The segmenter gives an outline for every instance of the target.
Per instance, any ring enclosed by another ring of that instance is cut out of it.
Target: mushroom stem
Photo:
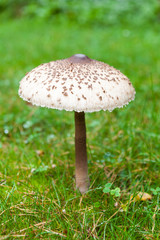
[[[76,182],[76,186],[80,191],[82,194],[86,192],[88,190],[89,184],[88,172],[87,161],[86,139],[86,131],[85,120],[85,116],[84,112],[75,112],[75,153],[76,163],[75,172]]]

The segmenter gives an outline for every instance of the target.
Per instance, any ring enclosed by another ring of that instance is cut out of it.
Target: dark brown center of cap
[[[92,62],[91,61],[91,59],[87,56],[83,54],[76,54],[67,59],[72,63],[78,63],[83,64]]]

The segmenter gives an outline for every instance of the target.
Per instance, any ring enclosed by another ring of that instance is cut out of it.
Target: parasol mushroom
[[[66,59],[54,61],[48,63],[42,64],[31,71],[20,81],[19,94],[22,99],[38,106],[75,112],[75,151],[76,165],[75,169],[76,183],[76,187],[81,191],[79,192],[84,193],[88,190],[89,184],[87,161],[86,138],[85,112],[93,112],[103,110],[107,110],[112,111],[113,109],[122,107],[127,104],[132,100],[134,100],[135,95],[135,91],[129,79],[118,70],[100,61],[93,60],[82,54],[77,54]]]

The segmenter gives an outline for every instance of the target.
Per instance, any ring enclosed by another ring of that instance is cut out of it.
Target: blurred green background
[[[0,239],[35,239],[115,239],[160,239],[159,183],[160,175],[160,109],[159,105],[160,89],[160,0],[137,1],[133,0],[95,0],[91,1],[61,0],[56,1],[46,0],[29,1],[19,0],[0,0]],[[86,114],[89,176],[91,184],[91,188],[87,194],[82,196],[75,190],[74,175],[74,117],[72,113],[35,107],[26,104],[18,95],[19,82],[28,71],[42,63],[71,56],[77,53],[81,53],[87,55],[91,58],[108,63],[123,72],[131,81],[136,90],[136,99],[124,108],[115,110],[111,113],[101,111],[96,113]],[[120,188],[120,197],[104,194],[103,189],[106,183],[112,183],[113,188]],[[148,201],[129,201],[131,195],[135,195],[141,192],[148,192],[153,197]]]
[[[160,17],[160,4],[158,0],[146,0],[145,2],[142,0],[137,1],[133,0],[114,0],[116,1],[108,0],[92,0],[94,1],[89,0],[85,1],[85,0],[80,1],[72,0],[59,0],[55,1],[49,0],[36,0],[38,1],[30,0],[7,0],[0,0],[0,11],[4,18],[21,17],[27,16],[28,17],[39,17],[47,19],[52,18],[61,18],[64,20],[69,20],[74,21],[79,24],[87,24],[92,25],[92,24],[108,26],[108,25],[121,24],[142,24],[158,22]]]

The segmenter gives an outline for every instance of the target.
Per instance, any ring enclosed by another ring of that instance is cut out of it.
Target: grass
[[[160,110],[159,106],[160,90],[159,79],[160,71],[159,26],[143,26],[136,29],[132,26],[114,26],[108,28],[89,26],[79,26],[71,23],[25,19],[19,19],[12,21],[0,22],[0,50],[1,54],[0,67],[0,235],[0,239],[125,239],[160,239],[160,219],[159,194],[154,195],[152,189],[159,187],[160,171],[160,135],[159,131],[160,121]],[[73,113],[29,106],[17,96],[19,82],[25,73],[41,63],[70,56],[76,53],[83,53],[93,58],[103,61],[119,69],[130,78],[137,92],[135,101],[122,109],[115,110],[111,113],[102,111],[95,113],[86,114],[89,171],[91,186],[89,192],[82,196],[75,190],[74,173],[74,124]],[[108,193],[103,193],[104,185],[108,182],[112,183],[113,188],[119,187],[121,191],[121,197],[115,197]],[[129,201],[131,194],[136,195],[139,191],[148,193],[153,196],[151,200],[143,201]]]

